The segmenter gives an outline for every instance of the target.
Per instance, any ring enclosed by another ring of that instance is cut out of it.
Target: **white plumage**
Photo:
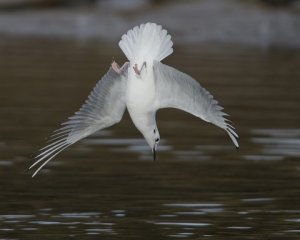
[[[151,148],[155,157],[156,148],[159,142],[160,137],[155,118],[157,110],[163,108],[178,108],[215,125],[225,130],[237,148],[239,147],[237,140],[238,136],[235,131],[234,127],[228,123],[222,108],[209,92],[190,76],[160,62],[173,52],[171,37],[162,27],[154,23],[147,23],[135,27],[122,36],[119,45],[129,61],[120,68],[114,61],[108,72],[97,84],[82,107],[66,122],[62,124],[62,128],[58,129],[52,136],[49,144],[40,150],[35,162],[30,168],[35,166],[40,163],[41,164],[33,174],[34,177],[49,161],[66,148],[83,138],[97,131],[108,127],[120,121],[126,108],[127,108],[130,115],[135,125],[142,134]]]
[[[154,23],[148,23],[146,24],[142,24],[133,28],[123,35],[119,43],[120,47],[130,62],[136,62],[151,61],[155,60],[157,61],[161,61],[168,56],[173,53],[173,42],[171,41],[171,37],[161,26]]]

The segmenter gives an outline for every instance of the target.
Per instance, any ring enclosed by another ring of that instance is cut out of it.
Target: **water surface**
[[[0,172],[1,176],[0,215],[0,238],[11,239],[254,239],[300,239],[300,163],[300,123],[299,102],[300,52],[273,50],[262,52],[254,49],[239,49],[235,48],[219,49],[212,47],[186,48],[178,45],[174,54],[165,61],[197,78],[221,103],[234,122],[240,136],[240,151],[235,149],[224,131],[178,110],[158,111],[158,124],[162,139],[158,152],[158,160],[153,163],[151,151],[126,114],[120,124],[92,136],[76,144],[54,159],[36,178],[32,179],[28,168],[36,151],[43,146],[48,136],[80,106],[100,76],[106,71],[113,56],[120,62],[125,61],[118,48],[102,44],[90,42],[86,43],[39,39],[11,39],[3,38],[0,42]]]

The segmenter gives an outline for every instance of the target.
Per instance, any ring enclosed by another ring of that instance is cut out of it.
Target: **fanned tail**
[[[173,43],[170,36],[164,28],[163,30],[161,26],[154,23],[147,23],[135,27],[122,36],[119,45],[129,61],[142,61],[153,60],[160,61],[170,55],[173,51]]]

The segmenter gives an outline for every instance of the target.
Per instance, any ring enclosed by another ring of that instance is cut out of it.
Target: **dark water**
[[[300,239],[300,114],[299,110],[300,94],[300,52],[272,50],[266,52],[250,49],[216,49],[212,47],[195,49],[178,47],[175,52],[166,62],[196,77],[221,103],[234,121],[240,135],[240,150],[236,151],[224,132],[185,113],[174,110],[166,110],[158,112],[158,123],[162,139],[159,149],[159,160],[153,163],[150,149],[131,122],[127,114],[121,123],[76,144],[52,161],[36,178],[32,179],[28,168],[36,151],[45,143],[46,137],[68,117],[76,111],[98,79],[106,70],[113,56],[121,63],[124,59],[117,48],[101,44],[27,39],[2,39],[0,41],[0,169],[0,239],[240,239]]]

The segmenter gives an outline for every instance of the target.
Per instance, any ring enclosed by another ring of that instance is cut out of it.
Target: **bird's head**
[[[153,155],[153,160],[157,159],[156,158],[156,149],[159,143],[160,139],[159,131],[158,130],[156,126],[155,127],[149,128],[148,128],[146,132],[145,130],[143,134],[149,146],[151,147]]]

